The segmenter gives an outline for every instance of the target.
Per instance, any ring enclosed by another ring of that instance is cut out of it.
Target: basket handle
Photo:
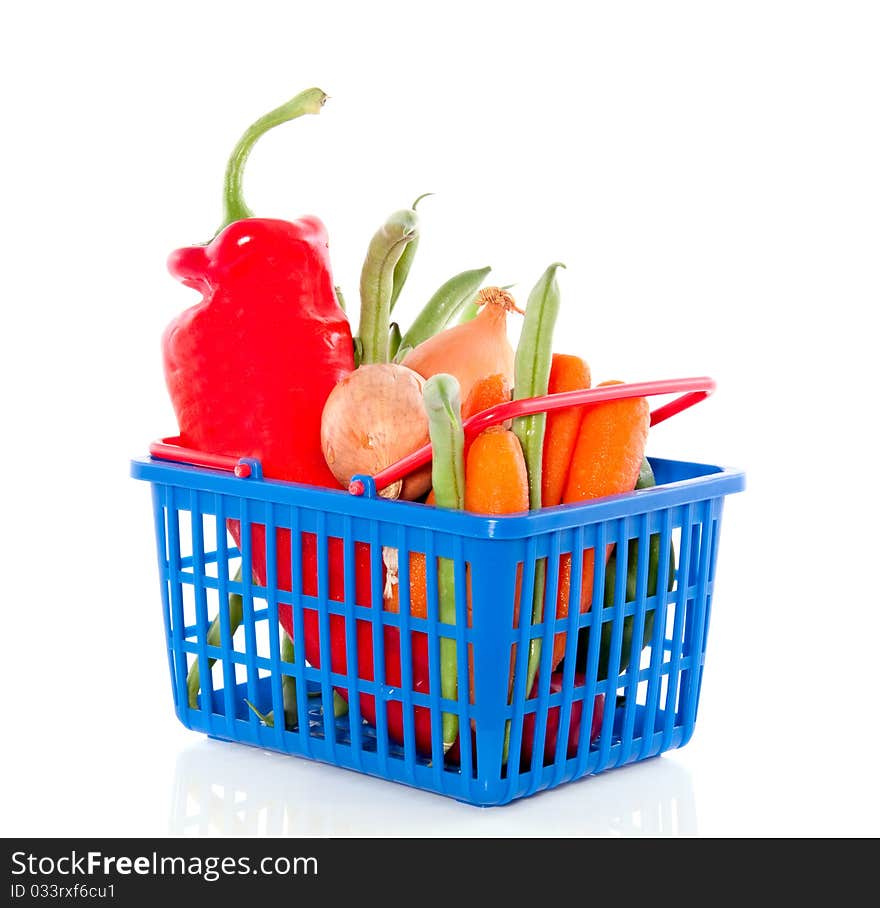
[[[157,440],[150,444],[149,453],[151,457],[178,462],[190,465],[228,471],[240,478],[263,478],[260,462],[252,458],[244,458],[232,455],[214,454],[183,446],[178,435]]]
[[[466,438],[472,438],[487,428],[512,418],[557,410],[579,405],[593,404],[611,400],[681,393],[679,397],[651,412],[650,424],[655,425],[707,398],[716,388],[715,381],[708,376],[608,385],[516,400],[494,406],[471,417],[462,424]],[[370,497],[430,461],[432,450],[429,443],[371,477],[354,476],[347,489],[353,495]]]

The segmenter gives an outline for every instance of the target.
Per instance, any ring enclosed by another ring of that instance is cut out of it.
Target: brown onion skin
[[[329,395],[324,407],[321,424],[321,445],[328,467],[342,486],[346,488],[354,474],[374,475],[429,442],[428,421],[422,398],[424,383],[422,376],[403,365],[390,363],[363,365],[338,382]],[[383,497],[413,500],[424,494],[431,487],[431,469],[429,464],[379,492]]]

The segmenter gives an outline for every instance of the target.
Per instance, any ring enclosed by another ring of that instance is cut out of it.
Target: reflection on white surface
[[[689,836],[697,834],[696,812],[690,772],[672,759],[661,757],[568,784],[500,808],[481,809],[396,784],[302,759],[205,739],[181,752],[176,763],[169,829],[172,835],[203,836],[231,835],[358,836]]]

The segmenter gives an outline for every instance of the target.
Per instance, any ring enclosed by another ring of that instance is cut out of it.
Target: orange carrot
[[[583,501],[629,491],[635,487],[644,455],[650,421],[649,407],[645,397],[609,401],[585,408],[563,496],[564,503]],[[602,386],[622,383],[618,381],[603,382]]]
[[[483,514],[504,514],[529,511],[528,477],[520,443],[514,432],[498,427],[493,427],[486,430],[474,439],[467,456],[465,471],[465,510]],[[423,618],[427,616],[426,568],[424,554],[413,552],[410,556],[410,611],[413,616]],[[399,613],[399,583],[393,583],[386,597],[385,609]],[[518,571],[514,607],[514,627],[518,621],[521,575]],[[467,625],[471,625],[471,609],[470,586],[468,582]],[[472,652],[469,656],[469,665],[472,658]]]
[[[499,404],[509,402],[511,397],[511,386],[508,377],[501,373],[493,373],[480,379],[475,383],[462,407],[461,415],[464,420]]]
[[[485,430],[475,439],[469,451],[466,465],[465,510],[485,514],[507,514],[528,510],[528,479],[520,442],[514,433],[499,426],[495,426]]]
[[[561,503],[576,440],[583,415],[583,407],[572,407],[563,410],[553,411],[547,415],[543,452],[542,475],[542,507],[554,506]],[[591,380],[589,365],[578,356],[555,353],[552,358],[548,390],[550,394],[589,388]]]
[[[650,422],[649,407],[645,397],[606,402],[585,408],[578,432],[562,499],[562,503],[573,503],[630,491],[635,487],[644,455]],[[580,609],[582,613],[589,610],[592,601],[595,555],[593,548],[583,552]],[[571,559],[564,556],[560,565],[557,618],[566,618],[569,611]],[[566,633],[560,633],[555,636],[552,663],[554,669],[563,658],[566,645]],[[614,545],[607,544],[605,554],[606,564]],[[601,385],[620,384],[616,380]]]
[[[543,453],[542,480],[542,506],[553,506],[561,503],[573,453],[583,415],[583,407],[574,407],[547,414]],[[557,393],[590,387],[591,376],[588,364],[580,357],[559,353],[553,354],[548,388],[548,393]],[[570,591],[571,563],[571,554],[565,554],[560,557],[557,593],[557,619],[567,616]],[[565,634],[558,634],[554,642],[554,667],[561,659],[565,645]]]
[[[525,461],[519,439],[512,431],[496,426],[483,431],[473,442],[468,453],[466,465],[465,510],[485,514],[507,514],[529,511],[529,495],[528,476]],[[521,569],[518,568],[514,598],[513,627],[518,625],[521,578]],[[512,648],[508,685],[512,685],[515,662],[515,648]],[[468,627],[472,621],[471,589],[468,583]],[[469,649],[469,669],[473,678],[473,653]]]

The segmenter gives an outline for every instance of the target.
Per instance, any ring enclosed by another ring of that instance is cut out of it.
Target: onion
[[[475,318],[442,331],[418,345],[404,357],[403,364],[426,379],[436,374],[445,373],[453,375],[459,382],[461,399],[466,400],[475,382],[489,375],[502,374],[512,387],[514,379],[514,351],[507,337],[506,318],[508,311],[521,311],[510,294],[499,287],[488,287],[481,290],[475,301],[481,309]]]
[[[429,442],[428,421],[423,402],[424,378],[409,368],[400,364],[374,363],[361,366],[337,383],[328,397],[323,410],[321,425],[321,445],[328,467],[339,482],[346,487],[354,474],[374,475]],[[424,494],[431,485],[431,464],[392,484],[380,492],[381,497],[412,500]]]

